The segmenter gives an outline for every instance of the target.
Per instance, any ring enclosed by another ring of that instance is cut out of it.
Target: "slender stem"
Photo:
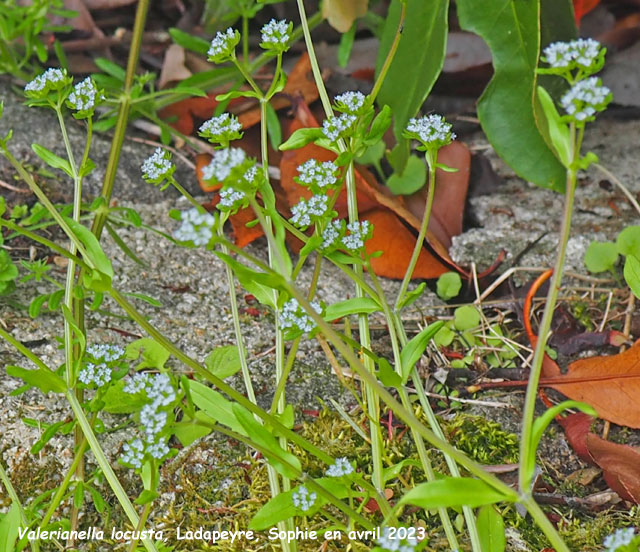
[[[135,535],[141,534],[137,532],[142,530],[146,522],[151,511],[152,502],[147,502],[144,507],[137,525],[135,529],[136,532]],[[138,537],[132,539],[129,548],[129,552],[135,552],[139,541]],[[152,469],[157,470],[157,467]]]
[[[422,251],[425,237],[427,232],[435,194],[435,166],[437,158],[437,152],[433,153],[427,152],[426,157],[429,169],[428,176],[428,182],[426,204],[418,236],[404,277],[396,299],[395,308],[396,313],[400,313],[402,301],[403,301],[417,263],[419,256]]]
[[[257,94],[260,99],[263,95],[261,90],[245,66],[236,58],[234,53],[231,59],[239,71],[246,81],[251,87],[256,94]]]
[[[125,513],[131,524],[135,527],[139,524],[139,518],[137,513],[111,466],[102,449],[81,406],[73,392],[67,391],[65,395],[80,425],[99,466]],[[153,542],[149,538],[141,540],[148,552],[158,552]]]
[[[532,450],[532,428],[539,380],[547,342],[558,294],[561,284],[564,267],[567,243],[570,235],[571,221],[577,177],[577,171],[575,164],[580,149],[575,148],[575,125],[571,125],[574,148],[572,159],[572,164],[567,171],[567,178],[563,216],[555,265],[538,334],[534,355],[530,371],[523,412],[522,431],[520,446],[520,458],[521,468],[519,474],[519,485],[521,494],[526,497],[530,496],[531,474],[522,469],[523,464],[529,464],[527,459],[536,452]]]
[[[401,12],[397,30],[392,44],[372,90],[370,97],[370,101],[373,102],[377,96],[383,84],[396,52],[402,35],[406,13],[406,2],[401,2]]]
[[[249,62],[249,28],[248,23],[249,19],[246,13],[242,12],[242,40],[243,58],[243,62],[246,66]]]
[[[111,197],[120,156],[125,136],[131,103],[131,92],[137,68],[142,38],[150,0],[138,0],[131,42],[122,94],[120,98],[120,107],[109,154],[106,170],[100,195],[109,203]],[[98,239],[101,235],[108,213],[100,210],[94,219],[91,230]]]

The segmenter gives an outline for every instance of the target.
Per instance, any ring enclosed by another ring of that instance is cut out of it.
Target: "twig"
[[[619,188],[640,215],[640,206],[636,200],[626,187],[622,183],[618,178],[613,175],[609,170],[597,163],[594,163],[593,166],[602,172],[606,176],[610,179],[609,180]]]
[[[2,180],[0,180],[0,186],[18,193],[27,195],[32,193],[31,190],[27,189],[21,188],[16,187]]]

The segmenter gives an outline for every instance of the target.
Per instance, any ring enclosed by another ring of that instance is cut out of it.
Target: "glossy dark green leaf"
[[[481,2],[470,0],[458,0],[457,5],[460,24],[463,29],[478,34],[487,42],[493,56],[494,76],[478,101],[478,114],[484,131],[495,150],[519,176],[540,186],[563,192],[565,184],[565,168],[550,148],[536,124],[534,100],[537,81],[536,71],[540,43],[539,30],[540,15],[538,2],[529,0],[488,0]]]

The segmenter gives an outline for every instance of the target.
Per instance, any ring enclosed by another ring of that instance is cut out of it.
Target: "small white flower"
[[[341,112],[342,111],[353,114],[357,114],[363,106],[366,98],[364,94],[359,91],[347,91],[335,97],[334,100],[338,106]]]
[[[92,113],[97,101],[103,100],[104,96],[100,94],[93,80],[89,77],[75,85],[74,89],[68,96],[67,101],[69,106],[79,112],[85,112]]]
[[[147,438],[151,441],[155,439],[156,435],[160,433],[164,428],[167,422],[168,417],[167,412],[158,410],[156,408],[153,404],[147,404],[140,410],[140,422],[144,428]]]
[[[136,394],[140,392],[145,391],[146,393],[147,388],[151,385],[152,375],[146,372],[139,372],[133,375],[135,376],[125,378],[125,384],[123,387],[123,391],[130,394]]]
[[[151,404],[154,408],[158,408],[170,405],[176,398],[175,390],[168,375],[163,373],[158,373],[149,382],[146,390],[147,398],[151,399],[152,403]]]
[[[244,162],[246,158],[246,152],[239,148],[225,148],[214,152],[213,156],[209,164],[202,169],[202,176],[205,181],[223,182],[230,174],[232,169]]]
[[[456,138],[455,133],[451,133],[452,125],[446,122],[442,116],[436,114],[432,114],[427,116],[419,118],[411,118],[406,128],[411,137],[420,140],[426,146],[435,146],[440,147],[449,143]]]
[[[315,492],[310,493],[305,486],[299,486],[297,490],[293,492],[292,497],[293,504],[298,508],[304,512],[305,512],[311,509],[315,502],[317,497]]]
[[[342,113],[341,115],[332,117],[323,121],[323,128],[322,130],[325,136],[332,142],[334,142],[345,135],[351,128],[357,119],[358,116],[347,113]]]
[[[214,143],[227,142],[241,137],[242,126],[236,116],[228,113],[222,113],[220,116],[213,117],[202,124],[199,129],[199,134]]]
[[[372,228],[369,221],[355,221],[347,224],[347,229],[350,233],[343,237],[342,240],[343,245],[348,249],[352,251],[356,251],[362,248]]]
[[[111,381],[112,373],[112,369],[104,363],[96,364],[89,362],[84,365],[80,370],[78,374],[78,379],[83,383],[88,386],[92,384],[99,388],[105,385]]]
[[[617,529],[613,534],[608,536],[604,539],[603,544],[607,548],[606,552],[615,552],[621,547],[629,545],[635,537],[635,532],[634,528]]]
[[[311,332],[315,327],[315,323],[311,317],[307,315],[296,299],[292,298],[284,304],[279,315],[279,322],[282,329],[297,329],[303,332]],[[318,313],[323,312],[321,307],[317,302],[313,301],[311,303],[312,308]]]
[[[302,199],[295,205],[291,209],[293,215],[290,219],[292,223],[300,228],[304,229],[309,226],[312,222],[322,218],[326,214],[328,207],[329,197],[322,194],[316,194],[307,201]]]
[[[338,166],[332,161],[319,162],[315,159],[310,159],[297,167],[298,175],[297,182],[308,187],[317,188],[321,189],[333,186],[337,183],[337,178]]]
[[[212,229],[215,224],[215,217],[208,213],[203,213],[195,208],[181,212],[181,226],[173,233],[173,237],[179,241],[192,241],[197,246],[203,246],[208,244],[214,234]]]
[[[555,42],[546,47],[543,52],[544,55],[543,60],[547,62],[552,68],[559,69],[571,69],[575,67],[586,69],[590,68],[596,61],[602,50],[600,43],[593,39],[589,38],[581,38],[576,40],[568,42]]]
[[[579,122],[587,120],[594,116],[598,112],[604,110],[610,99],[610,89],[601,85],[601,81],[596,77],[591,77],[578,82],[567,92],[561,98],[560,103],[568,115],[572,117]]]
[[[154,441],[146,444],[146,453],[158,460],[162,460],[164,458],[169,454],[170,450],[166,443],[161,441]]]
[[[59,89],[63,87],[67,80],[67,73],[65,69],[49,68],[42,74],[36,77],[25,86],[24,91],[33,96],[40,96],[52,89]]]
[[[229,27],[225,32],[219,31],[211,42],[208,52],[209,61],[218,62],[224,61],[232,55],[236,46],[240,40],[240,34]]]
[[[141,167],[144,179],[152,183],[159,183],[170,176],[171,176],[175,169],[175,166],[170,162],[170,153],[159,146],[152,155],[144,161]]]
[[[268,23],[263,26],[261,30],[261,39],[263,48],[267,47],[271,45],[275,45],[281,48],[281,46],[288,44],[290,38],[291,24],[285,20],[276,21],[275,19],[271,19]]]
[[[227,209],[231,210],[237,207],[246,200],[246,194],[239,190],[237,190],[230,186],[229,186],[222,189],[219,194],[220,200],[217,207],[223,210]]]
[[[89,345],[86,350],[86,353],[90,355],[97,360],[101,360],[105,362],[110,362],[119,360],[123,357],[125,352],[123,348],[116,345],[106,344],[101,344],[99,345]]]
[[[342,236],[344,232],[343,222],[339,220],[333,220],[327,226],[322,233],[322,237],[323,241],[321,245],[321,250],[326,250],[334,246],[336,243]]]
[[[405,539],[401,539],[397,537],[391,539],[389,527],[385,527],[383,530],[383,535],[375,543],[386,552],[413,552],[418,543],[417,539],[413,537],[409,537]]]
[[[125,443],[123,446],[123,452],[121,456],[121,461],[125,464],[132,466],[132,467],[140,469],[144,460],[144,443],[139,439],[135,439],[129,443]]]
[[[342,457],[336,459],[334,463],[326,470],[325,474],[330,477],[338,477],[345,476],[351,474],[354,470],[352,465],[351,465],[346,457]]]

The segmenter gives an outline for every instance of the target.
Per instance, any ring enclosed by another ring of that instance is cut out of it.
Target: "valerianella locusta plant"
[[[279,319],[280,327],[285,330],[289,330],[288,335],[296,337],[304,333],[308,333],[314,330],[316,326],[314,321],[303,309],[295,298],[293,298],[284,303],[279,315]],[[320,314],[322,311],[322,306],[318,303],[312,300],[311,305],[316,312]]]
[[[70,109],[75,110],[74,117],[79,119],[86,118],[93,116],[97,104],[104,100],[104,95],[98,90],[94,80],[89,77],[74,86],[66,101],[67,105]]]
[[[612,97],[610,89],[603,85],[600,79],[596,77],[592,77],[579,81],[567,92],[561,98],[560,103],[569,117],[579,125],[595,119],[596,113],[603,111],[611,101]]]
[[[326,470],[325,475],[329,477],[340,477],[349,475],[353,473],[354,469],[346,457],[341,457],[336,459],[334,463]]]
[[[235,56],[235,48],[240,41],[240,32],[229,27],[226,31],[219,31],[211,42],[208,52],[208,60],[215,63],[222,63],[230,59]]]
[[[334,98],[334,106],[336,110],[345,113],[356,115],[360,114],[361,111],[365,104],[366,97],[361,91],[348,91],[339,95]]]
[[[221,115],[213,117],[202,124],[199,129],[199,135],[206,139],[211,143],[228,145],[230,141],[242,138],[242,126],[236,116],[228,113],[222,113]]]
[[[275,53],[281,53],[285,51],[289,48],[289,41],[294,24],[285,20],[276,21],[275,19],[271,19],[271,21],[264,25],[261,30],[261,41],[260,45],[263,49],[271,51]]]
[[[552,72],[558,74],[563,74],[577,69],[587,74],[592,74],[600,70],[604,62],[604,56],[607,50],[601,46],[599,42],[590,38],[585,39],[581,38],[576,40],[568,42],[555,42],[547,46],[543,51],[542,61],[546,62],[550,67],[543,72]]]
[[[245,151],[239,148],[227,148],[215,151],[209,164],[202,169],[202,177],[204,181],[214,183],[223,182],[231,173],[232,169],[240,165],[245,161],[246,157]]]
[[[346,224],[344,220],[332,220],[325,228],[322,233],[322,243],[320,244],[320,248],[325,254],[337,249],[341,246],[342,240],[346,232]]]
[[[627,550],[627,547],[631,544],[635,537],[635,532],[634,528],[617,529],[615,532],[604,539],[603,544],[606,548],[606,552],[617,552],[620,550]]]
[[[303,230],[309,226],[314,222],[321,220],[327,214],[329,205],[329,197],[321,194],[316,194],[308,200],[301,199],[297,204],[292,207],[291,211],[293,215],[290,219],[291,223]]]
[[[156,185],[159,185],[171,178],[176,168],[171,161],[171,154],[159,146],[152,155],[144,161],[141,167],[143,177],[146,182]],[[168,187],[169,183],[168,181],[161,189]]]
[[[330,118],[323,121],[323,126],[322,131],[327,138],[333,143],[337,142],[341,138],[343,138],[350,134],[357,119],[357,116],[349,113],[344,113]]]
[[[378,547],[385,552],[414,552],[419,542],[413,537],[409,537],[405,539],[401,539],[396,536],[392,538],[388,527],[384,527],[382,536],[376,541]]]
[[[442,116],[436,114],[432,114],[419,118],[411,118],[403,134],[406,138],[418,140],[422,144],[417,148],[422,151],[431,150],[436,150],[450,143],[457,136],[452,131],[452,125],[446,121]]]
[[[306,512],[312,508],[315,502],[317,497],[315,492],[309,492],[306,487],[301,485],[297,490],[293,492],[292,497],[293,505],[303,512]]]
[[[195,208],[181,212],[181,226],[173,233],[173,237],[177,240],[183,242],[192,242],[196,246],[206,246],[213,236],[213,228],[215,224],[215,217],[208,213],[203,213]]]
[[[362,249],[367,239],[371,237],[373,231],[373,227],[370,222],[365,220],[366,221],[355,221],[348,223],[346,227],[348,234],[342,238],[342,243],[349,251],[356,252]]]
[[[50,68],[40,75],[36,77],[26,85],[24,89],[27,96],[31,98],[42,98],[48,95],[49,92],[53,90],[60,90],[69,84],[72,79],[67,74],[65,69]]]

